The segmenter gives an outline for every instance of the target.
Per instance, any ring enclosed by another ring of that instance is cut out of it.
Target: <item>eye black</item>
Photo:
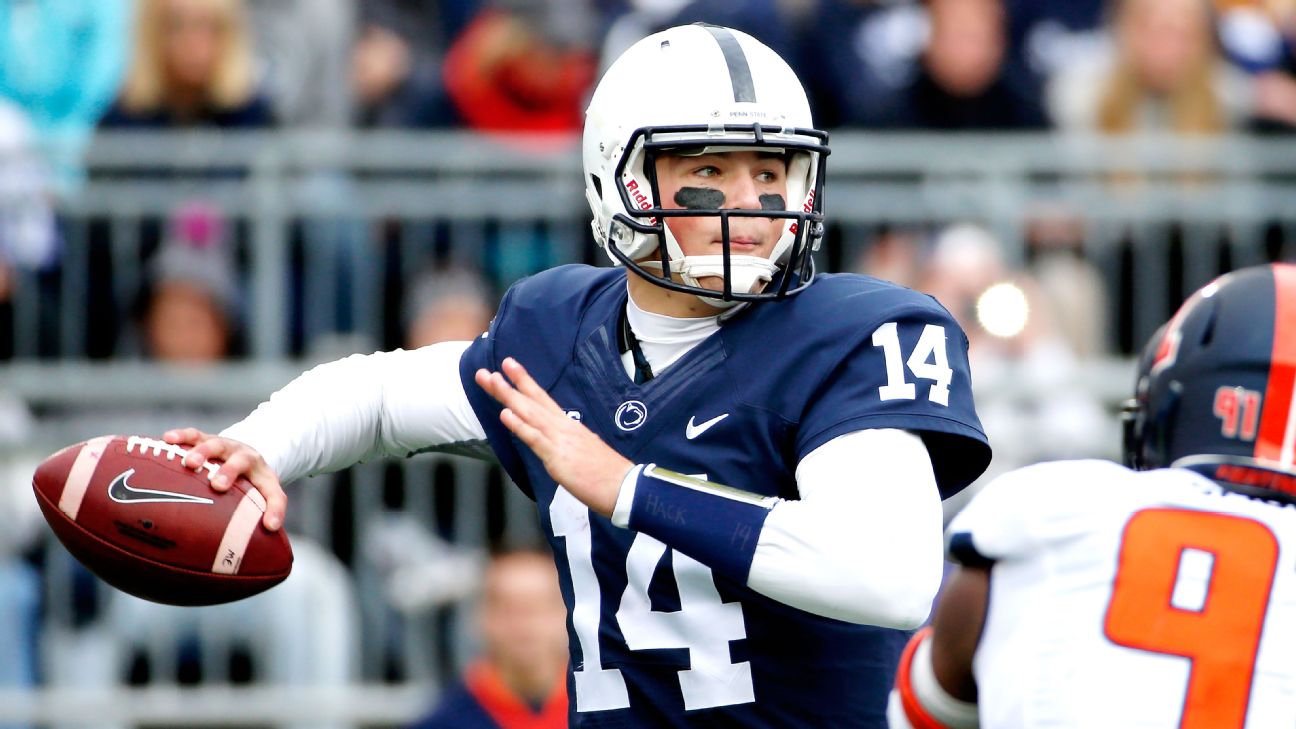
[[[722,191],[707,188],[689,187],[682,187],[674,195],[674,202],[682,208],[695,210],[706,209],[718,209],[722,207],[726,198]]]

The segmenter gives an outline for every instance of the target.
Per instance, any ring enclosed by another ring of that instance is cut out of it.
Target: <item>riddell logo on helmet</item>
[[[815,190],[811,189],[808,194],[805,202],[803,206],[803,213],[810,213],[814,210]],[[797,233],[799,229],[799,225],[797,222],[793,222],[789,228],[789,232],[793,234]]]
[[[646,210],[652,207],[650,199],[640,191],[637,181],[631,179],[625,186],[633,201],[641,210]]]

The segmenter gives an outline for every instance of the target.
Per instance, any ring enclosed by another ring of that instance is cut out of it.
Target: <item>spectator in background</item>
[[[469,666],[461,683],[446,691],[434,712],[412,725],[411,729],[560,729],[568,726],[568,702],[566,688],[567,644],[566,615],[552,558],[539,551],[514,551],[494,557],[486,571],[478,623],[483,646],[482,659]]]
[[[1051,77],[1060,70],[1101,52],[1106,41],[1103,30],[1107,0],[1005,0],[1008,22],[1009,70],[1022,76],[1021,81],[1040,93]]]
[[[598,67],[591,18],[597,13],[592,0],[491,0],[454,41],[446,56],[442,76],[453,111],[467,129],[487,135],[529,154],[556,154],[576,146],[584,120],[585,106]],[[481,262],[495,280],[505,284],[553,265],[558,250],[553,229],[542,226],[502,224],[487,234],[484,248],[489,258]]]
[[[270,105],[258,90],[251,41],[242,0],[139,0],[134,31],[133,58],[119,98],[101,123],[101,128],[136,130],[203,129],[254,129],[272,124]],[[93,357],[112,356],[121,322],[110,280],[93,274],[85,284],[89,315],[87,351]],[[111,264],[104,225],[96,225],[90,232],[90,269]],[[165,224],[151,217],[145,220],[140,235],[144,251],[153,248],[166,233]],[[236,167],[213,167],[192,174],[201,179],[237,176],[244,171]],[[182,173],[164,168],[149,170],[141,174],[157,178],[180,177]]]
[[[1008,50],[1006,17],[1002,0],[927,0],[930,25],[928,40],[922,55],[921,66],[914,80],[904,89],[895,126],[906,128],[942,130],[1021,130],[1042,128],[1047,125],[1043,110],[1029,87],[1017,84],[1015,77],[1007,73]]]
[[[192,204],[182,209],[172,220],[170,232],[149,267],[151,280],[143,313],[143,347],[149,358],[161,362],[197,367],[227,359],[236,340],[233,307],[237,299],[232,257],[227,249],[222,220],[214,209],[202,204]]]
[[[443,57],[450,45],[476,13],[481,0],[363,0],[359,8],[360,26],[351,58],[350,81],[360,125],[380,127],[434,127],[451,125],[457,119],[446,96],[442,72]]]
[[[486,331],[494,314],[494,297],[480,275],[470,270],[429,271],[419,276],[410,288],[407,297],[408,305],[406,315],[406,348],[413,349],[445,341],[471,341]]]
[[[1237,126],[1248,111],[1248,85],[1239,73],[1222,63],[1217,51],[1210,7],[1206,0],[1116,0],[1110,28],[1113,50],[1062,70],[1051,80],[1047,101],[1054,122],[1062,129],[1115,134],[1156,131],[1196,134],[1216,134]]]
[[[496,0],[483,9],[454,41],[445,58],[443,80],[456,114],[470,129],[488,133],[575,133],[582,128],[585,104],[597,71],[595,40],[589,33],[572,31],[594,11],[583,3],[554,0],[547,2],[527,2],[520,0]]]
[[[843,69],[838,62],[829,61],[829,68],[837,67],[832,84],[819,90],[817,97],[840,101],[836,120],[840,125],[923,130],[1023,130],[1043,128],[1048,122],[1030,86],[1008,70],[1007,18],[1002,0],[926,0],[926,16],[915,14],[916,8],[895,4],[885,8],[863,8],[858,30],[828,28],[840,22],[831,13],[831,2],[817,24],[829,37],[852,33],[845,46],[854,50],[855,65]],[[821,43],[819,55],[836,53],[837,44]],[[852,88],[860,82],[868,94]],[[871,47],[881,41],[881,50]]]
[[[928,31],[927,15],[918,0],[822,0],[808,25],[801,54],[808,71],[801,74],[806,80],[818,123],[827,128],[843,126],[877,126],[881,120],[896,119],[901,89],[913,81]]]
[[[1082,359],[1096,357],[1109,353],[1117,338],[1109,321],[1108,303],[1109,299],[1102,276],[1091,257],[1085,255],[1086,221],[1071,204],[1060,202],[1054,203],[1037,203],[1028,218],[1026,228],[1028,272],[1038,284],[1040,296],[1044,299],[1049,311],[1055,312],[1054,321],[1057,332],[1076,356]]]
[[[208,126],[224,128],[250,128],[272,124],[270,105],[258,90],[245,9],[241,0],[140,0],[134,36],[134,57],[120,97],[103,121],[103,127],[168,128]]]
[[[8,99],[27,115],[47,156],[56,192],[65,196],[76,190],[84,176],[81,158],[90,134],[116,94],[126,63],[130,6],[127,0],[96,0],[92,2],[51,2],[44,0],[9,0],[0,3],[0,98]]]
[[[281,125],[308,128],[342,129],[350,126],[353,115],[352,93],[349,85],[350,57],[356,20],[356,0],[247,0],[254,50],[264,77],[264,88],[276,121]]]

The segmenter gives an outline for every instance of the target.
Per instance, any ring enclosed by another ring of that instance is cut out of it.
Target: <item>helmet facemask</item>
[[[814,130],[796,130],[754,124],[719,127],[683,126],[637,129],[615,168],[617,193],[626,212],[612,215],[608,250],[617,261],[664,288],[696,295],[712,306],[725,309],[740,302],[779,299],[796,293],[812,282],[815,273],[813,256],[823,237],[822,185],[827,133]],[[694,205],[680,208],[664,208],[655,163],[661,155],[689,149],[688,155],[745,151],[756,151],[782,155],[787,165],[787,195],[782,208],[740,209],[718,206]],[[730,230],[732,218],[784,219],[783,230],[768,259],[732,252]],[[719,219],[722,248],[721,254],[686,256],[666,220],[673,217],[715,217]],[[700,278],[717,277],[723,282],[719,290],[702,286]]]

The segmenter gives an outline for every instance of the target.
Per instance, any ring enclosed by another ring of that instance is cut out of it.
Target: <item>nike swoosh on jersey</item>
[[[213,499],[184,494],[157,490],[134,488],[129,485],[128,479],[135,473],[135,469],[129,469],[113,479],[108,488],[108,494],[111,499],[119,503],[190,503],[213,504]]]
[[[730,414],[724,413],[718,416],[699,424],[694,424],[694,418],[690,416],[690,419],[686,426],[686,438],[690,440],[694,439],[710,428],[718,423]]]

